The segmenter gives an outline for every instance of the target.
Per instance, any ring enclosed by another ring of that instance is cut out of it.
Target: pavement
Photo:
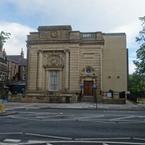
[[[138,111],[145,111],[145,105],[143,104],[133,104],[132,102],[128,101],[126,101],[126,104],[105,104],[97,103],[99,104],[93,103],[82,103],[84,102],[80,103],[26,103],[12,102],[8,102],[4,104],[5,108],[5,112],[11,111],[11,112],[17,109],[37,109],[41,108],[52,109],[50,108],[55,109],[53,108],[60,109],[58,108],[63,109],[90,109],[107,110],[121,110]]]

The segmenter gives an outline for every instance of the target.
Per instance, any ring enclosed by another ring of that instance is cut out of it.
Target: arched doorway
[[[95,98],[96,94],[95,96],[97,89],[96,91],[97,83],[97,77],[94,70],[91,66],[86,66],[88,67],[85,67],[82,71],[80,78],[80,84],[81,94],[81,98],[80,100],[84,102],[95,102]]]

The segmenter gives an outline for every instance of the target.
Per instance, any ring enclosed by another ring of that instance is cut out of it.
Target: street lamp
[[[97,101],[96,90],[97,88],[95,82],[93,85],[93,90],[95,99],[96,105],[96,110],[97,108]]]
[[[81,90],[80,94],[79,101],[81,101],[83,92],[83,87],[84,87],[82,83],[80,85],[80,90]]]

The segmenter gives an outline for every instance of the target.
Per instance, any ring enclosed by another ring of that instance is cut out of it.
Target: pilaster
[[[42,60],[43,62],[42,58],[43,60],[43,55],[41,50],[39,50],[38,53],[37,58],[38,62],[37,75],[37,89],[41,90],[42,88]]]
[[[65,89],[69,89],[69,50],[66,50],[65,53],[66,57],[66,61],[65,72]]]

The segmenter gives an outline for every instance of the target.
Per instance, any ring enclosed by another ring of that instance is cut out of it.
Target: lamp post
[[[82,98],[83,88],[83,84],[81,82],[80,87],[80,91],[81,89],[80,95],[80,99],[79,100],[80,102]]]
[[[96,90],[97,88],[95,83],[94,82],[93,87],[94,96],[95,98],[96,108],[97,110],[97,101]]]

